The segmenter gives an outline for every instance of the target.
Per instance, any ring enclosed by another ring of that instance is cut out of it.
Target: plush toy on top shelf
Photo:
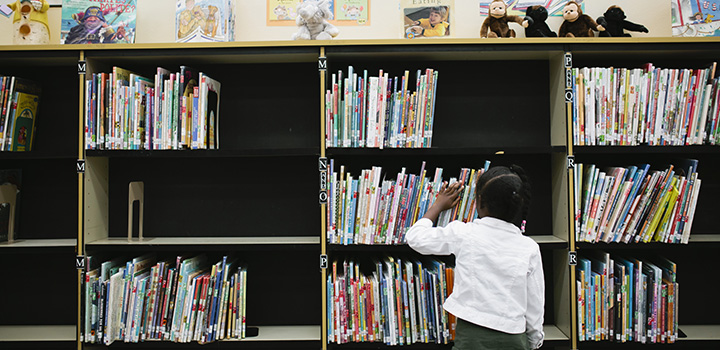
[[[559,37],[594,37],[594,31],[599,31],[601,32],[605,30],[604,26],[599,25],[589,16],[583,13],[578,3],[574,1],[569,1],[563,9],[563,16],[564,20],[559,30]]]
[[[636,24],[626,20],[626,16],[623,10],[618,6],[614,5],[609,7],[603,16],[598,17],[597,23],[603,26],[606,30],[598,34],[603,37],[630,37],[631,35],[623,31],[625,30],[648,33],[649,31],[646,27],[640,24]]]
[[[548,12],[546,8],[541,5],[535,5],[527,8],[525,20],[529,22],[528,26],[525,30],[526,37],[557,37],[557,33],[551,31],[545,20],[546,21],[548,17]]]
[[[508,22],[515,22],[527,28],[529,24],[527,20],[523,20],[521,17],[513,15],[507,15],[507,6],[503,0],[493,0],[489,6],[489,16],[484,21],[481,27],[480,34],[480,38],[516,37],[516,34],[514,30],[509,28]]]
[[[296,23],[299,28],[298,32],[292,35],[292,40],[329,40],[338,35],[340,30],[326,20],[331,18],[331,13],[328,0],[320,0],[318,1],[305,1],[299,4],[296,11],[297,15],[296,19]]]
[[[17,0],[13,3],[8,5],[14,12],[13,19],[13,41],[15,45],[34,44],[49,44],[50,38],[47,11],[49,7],[49,3],[45,0]]]

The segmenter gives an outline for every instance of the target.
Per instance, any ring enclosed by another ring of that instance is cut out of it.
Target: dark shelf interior
[[[313,157],[281,157],[272,159],[260,158],[235,159],[230,161],[220,158],[167,159],[139,158],[112,158],[109,165],[110,177],[109,195],[110,237],[127,237],[128,185],[130,181],[143,181],[145,189],[144,232],[145,237],[173,237],[316,236],[320,230],[319,220],[307,220],[318,216],[319,207],[311,203],[317,203],[317,159]]]
[[[0,264],[6,267],[3,276],[3,288],[0,288],[0,321],[0,326],[9,325],[75,325],[77,317],[78,274],[73,262],[75,255],[74,247],[60,247],[58,248],[35,248],[31,249],[9,248],[0,250]]]

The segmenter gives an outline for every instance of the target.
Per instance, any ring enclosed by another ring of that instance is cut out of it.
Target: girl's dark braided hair
[[[519,166],[513,165],[509,167],[501,166],[492,167],[478,178],[476,185],[476,200],[479,206],[487,211],[488,215],[514,224],[519,227],[524,227],[523,223],[527,216],[531,200],[531,189],[529,181],[524,170]]]

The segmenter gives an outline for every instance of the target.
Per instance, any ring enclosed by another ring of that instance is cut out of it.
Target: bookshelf
[[[713,267],[720,235],[712,223],[717,206],[720,148],[708,146],[668,147],[622,146],[573,147],[568,141],[568,127],[564,97],[564,52],[572,52],[574,66],[639,66],[650,58],[658,66],[704,66],[720,54],[720,39],[633,38],[537,39],[451,39],[439,41],[367,40],[337,40],[329,42],[257,42],[62,46],[0,47],[1,73],[36,79],[44,86],[35,151],[25,154],[0,152],[1,166],[23,168],[23,186],[19,242],[0,245],[0,263],[14,267],[20,259],[29,269],[6,269],[12,282],[27,288],[1,291],[0,333],[0,344],[21,344],[29,348],[73,343],[78,350],[105,347],[78,342],[80,288],[78,272],[72,267],[75,256],[128,257],[153,252],[162,256],[202,253],[215,257],[236,251],[249,265],[248,325],[259,328],[259,336],[241,340],[242,347],[335,348],[389,348],[382,344],[327,344],[325,336],[325,271],[319,268],[318,254],[327,254],[329,259],[383,254],[415,254],[405,246],[339,246],[326,243],[324,208],[318,204],[317,156],[331,158],[355,172],[380,164],[386,174],[395,174],[402,166],[416,174],[423,160],[429,170],[442,166],[448,176],[455,176],[461,167],[478,167],[487,159],[492,165],[521,164],[529,173],[533,186],[533,202],[526,232],[541,246],[546,278],[545,347],[584,349],[627,346],[606,342],[579,342],[576,335],[575,268],[568,264],[568,251],[596,250],[642,255],[656,250],[679,263],[681,285],[680,328],[686,336],[673,346],[717,345],[720,323],[711,311],[720,308],[714,295],[719,284],[704,272]],[[82,115],[82,89],[75,90],[77,60],[87,61],[87,75],[120,66],[150,77],[158,65],[174,71],[180,64],[195,67],[222,82],[220,149],[196,151],[84,151],[78,115]],[[572,231],[567,156],[573,155],[576,161],[612,165],[665,162],[667,158],[693,157],[700,160],[699,170],[704,182],[689,245],[631,245],[575,243]],[[375,73],[380,67],[392,76],[407,70],[434,68],[440,72],[432,149],[355,149],[327,148],[324,143],[322,95],[329,74],[348,67]],[[128,181],[145,181],[144,239],[127,240]],[[44,284],[53,284],[56,311],[49,313],[32,301],[43,297]],[[117,343],[112,346],[131,349],[173,348],[170,342],[146,342],[142,344]],[[86,159],[86,170],[79,180],[74,168],[75,159]],[[318,56],[327,57],[327,71],[318,74]],[[407,348],[443,349],[449,347],[422,343]],[[235,347],[237,342],[222,342],[218,347]]]
[[[212,262],[225,254],[236,253],[248,268],[247,301],[247,325],[258,329],[258,336],[250,336],[240,341],[275,346],[290,342],[317,345],[320,340],[319,307],[320,298],[317,292],[307,286],[314,285],[318,274],[317,262],[320,245],[317,222],[305,219],[315,215],[314,207],[307,204],[316,201],[314,170],[318,133],[315,127],[319,106],[315,103],[314,92],[305,87],[317,83],[317,73],[313,70],[317,53],[317,47],[266,47],[259,49],[248,47],[218,47],[187,51],[176,45],[127,51],[130,55],[119,56],[113,48],[87,52],[88,74],[111,71],[113,66],[125,68],[147,77],[154,77],[158,62],[171,71],[177,71],[180,65],[190,66],[219,81],[222,85],[219,127],[220,148],[216,150],[180,150],[144,151],[86,150],[88,169],[86,176],[84,237],[86,254],[109,257],[135,255],[153,252],[159,257],[206,254]],[[128,184],[132,181],[144,181],[144,239],[134,238],[128,241]],[[104,348],[96,344],[83,344],[83,348]]]
[[[40,347],[70,348],[75,345],[78,275],[73,265],[78,231],[78,176],[74,170],[78,152],[79,125],[76,116],[80,96],[74,87],[78,77],[74,67],[78,59],[78,50],[44,50],[4,48],[0,58],[0,74],[25,78],[41,83],[42,93],[32,152],[0,152],[0,169],[21,169],[21,192],[17,208],[19,216],[16,222],[16,241],[0,243],[0,263],[4,268],[0,305],[0,347],[19,348],[29,344]],[[53,305],[53,312],[48,312],[47,305]]]
[[[718,309],[718,303],[709,291],[718,288],[718,282],[705,277],[707,268],[715,265],[710,256],[717,250],[718,232],[714,222],[717,211],[716,198],[718,194],[717,172],[720,149],[715,146],[705,145],[675,146],[641,146],[579,146],[571,147],[569,154],[573,154],[577,163],[592,163],[604,166],[624,166],[648,163],[654,168],[665,167],[687,158],[697,159],[703,167],[708,186],[701,189],[689,244],[685,245],[652,243],[646,244],[595,244],[577,243],[577,250],[581,255],[583,251],[597,250],[621,256],[646,257],[663,256],[679,264],[678,281],[681,286],[678,327],[680,331],[680,337],[673,346],[686,347],[715,347],[720,325],[719,320],[704,310]],[[638,68],[648,61],[662,68],[703,68],[714,62],[719,48],[716,40],[706,38],[695,41],[686,41],[667,43],[657,40],[645,42],[622,42],[602,44],[572,45],[573,67],[617,67]],[[608,342],[579,342],[578,348],[598,348],[609,346]],[[640,344],[627,344],[639,348]],[[663,346],[654,344],[644,346]]]

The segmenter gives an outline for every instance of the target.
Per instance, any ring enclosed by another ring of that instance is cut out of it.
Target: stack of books
[[[578,333],[580,341],[603,341],[653,343],[674,343],[678,336],[678,299],[679,285],[677,281],[677,265],[668,259],[658,258],[651,261],[613,256],[604,252],[591,252],[589,256],[580,257],[578,265],[577,283]]]
[[[720,112],[720,91],[715,77],[716,63],[707,68],[699,69],[661,69],[648,62],[643,68],[574,68],[572,81],[574,93],[573,108],[573,131],[574,145],[685,145],[708,144],[714,145],[720,142],[720,126],[718,119]]]
[[[340,71],[332,76],[331,88],[326,91],[325,100],[326,112],[326,143],[328,147],[411,148],[429,148],[432,144],[432,135],[437,88],[438,72],[431,69],[417,70],[414,84],[410,79],[410,72],[406,71],[402,77],[389,78],[389,74],[380,70],[378,76],[368,77],[367,69],[360,75],[350,66],[347,73]],[[409,91],[412,85],[415,85],[415,91]]]
[[[112,73],[94,73],[86,83],[85,90],[85,147],[90,150],[162,150],[195,149],[219,149],[219,125],[220,83],[205,74],[187,66],[181,66],[179,72],[173,73],[159,66],[153,80],[119,67],[113,67]]]
[[[328,342],[341,344],[352,342],[380,342],[390,345],[409,345],[415,343],[433,343],[446,344],[453,339],[456,319],[445,311],[442,306],[448,295],[452,293],[454,277],[454,270],[440,261],[430,259],[424,260],[405,260],[395,257],[384,257],[374,261],[371,266],[361,266],[354,260],[334,261],[332,267],[332,274],[327,277],[328,309]],[[373,273],[366,275],[360,271],[366,271],[370,267]]]
[[[643,242],[688,243],[701,184],[697,171],[697,160],[690,160],[676,171],[674,164],[662,171],[650,170],[650,164],[626,167],[614,167],[602,170],[592,164],[578,164],[575,173],[575,184],[574,193],[576,213],[574,222],[578,241],[593,242]]]
[[[425,162],[423,162],[419,174],[406,174],[405,167],[395,176],[395,180],[386,180],[381,167],[362,170],[357,177],[340,165],[339,172],[335,171],[334,159],[330,159],[328,181],[327,231],[328,242],[334,244],[406,244],[405,233],[418,219],[422,217],[434,202],[443,182],[443,168],[436,168],[433,178],[426,177]],[[475,208],[475,180],[489,168],[490,164],[487,160],[483,169],[462,168],[458,177],[452,177],[446,181],[448,185],[458,182],[463,183],[463,189],[460,195],[462,200],[456,207],[445,211],[440,214],[437,225],[443,227],[453,220],[472,221],[477,215]]]
[[[28,151],[32,150],[35,133],[39,103],[41,92],[39,84],[33,81],[13,76],[4,76],[0,75],[0,151]]]
[[[210,264],[204,255],[192,257],[179,256],[175,259],[158,260],[152,255],[144,255],[125,262],[119,259],[101,262],[88,258],[83,288],[83,318],[81,334],[85,343],[103,343],[108,346],[115,341],[138,342],[153,340],[163,340],[186,343],[193,341],[204,343],[225,339],[241,339],[245,337],[247,270],[233,257],[225,256],[215,264]]]

